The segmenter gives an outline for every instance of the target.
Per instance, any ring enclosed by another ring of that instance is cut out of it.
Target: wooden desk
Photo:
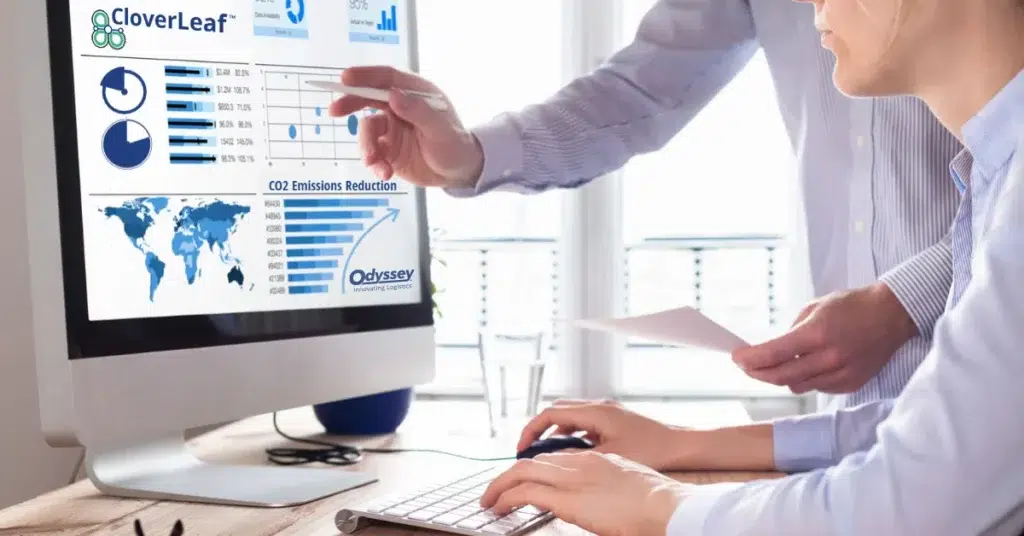
[[[244,508],[115,498],[101,495],[87,479],[0,512],[0,536],[58,534],[65,536],[108,534],[132,536],[134,519],[141,519],[147,535],[166,536],[177,519],[184,521],[186,536],[230,535],[247,536],[338,536],[333,520],[337,510],[398,489],[410,488],[483,463],[428,453],[405,453],[389,455],[368,455],[364,463],[351,469],[375,471],[381,480],[375,484],[298,507],[279,509]],[[345,441],[352,444],[414,448],[439,448],[477,457],[506,457],[515,444],[512,438],[495,441],[487,439],[481,404],[417,401],[408,420],[394,437]],[[262,416],[232,424],[191,441],[196,456],[211,461],[265,464],[264,448],[288,445],[273,431],[269,416]],[[684,405],[646,405],[635,409],[661,419],[671,414],[673,424],[701,426],[738,424],[749,420],[739,403],[705,403]],[[313,435],[322,432],[308,408],[279,414],[281,429],[292,435]],[[673,476],[687,482],[704,483],[771,478],[774,474],[746,473],[688,473]],[[539,536],[563,536],[587,534],[579,529],[556,520],[533,533]],[[362,534],[399,536],[423,533],[413,530],[371,527]]]

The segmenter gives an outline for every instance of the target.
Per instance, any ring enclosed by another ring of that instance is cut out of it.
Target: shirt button
[[[506,169],[502,174],[502,175],[504,178],[508,178],[512,176],[513,172],[512,170],[508,169]]]
[[[864,136],[857,136],[856,139],[856,143],[857,147],[862,147],[865,145],[865,141],[866,141]]]
[[[858,234],[863,232],[865,227],[865,223],[863,221],[857,220],[859,221],[856,221],[854,226],[855,230]]]

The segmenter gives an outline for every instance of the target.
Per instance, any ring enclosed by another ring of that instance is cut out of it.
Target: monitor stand
[[[89,478],[102,493],[120,497],[243,506],[268,507],[288,507],[302,504],[375,482],[376,476],[346,470],[341,468],[323,468],[213,464],[199,460],[188,451],[183,436],[177,436],[166,440],[124,448],[99,450],[88,448],[84,467]]]

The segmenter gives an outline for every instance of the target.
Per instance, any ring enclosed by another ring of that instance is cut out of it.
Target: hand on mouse
[[[585,437],[595,444],[594,451],[619,455],[657,470],[671,469],[678,452],[672,445],[680,443],[680,430],[663,424],[628,410],[614,402],[558,401],[531,420],[523,430],[517,448],[517,452],[524,450],[554,426],[553,434],[568,435],[585,431]]]
[[[551,512],[560,519],[595,534],[622,536],[664,534],[671,517],[692,486],[675,481],[637,463],[612,454],[599,454],[591,451],[577,454],[545,454],[530,460],[522,460],[491,482],[481,499],[481,506],[500,514],[521,506],[531,505]]]
[[[351,67],[342,72],[342,82],[347,85],[391,89],[389,102],[384,103],[352,95],[345,95],[331,104],[330,111],[331,116],[345,116],[365,108],[379,109],[383,112],[363,117],[358,126],[358,140],[365,164],[381,179],[387,180],[397,176],[417,185],[427,187],[471,187],[477,180],[483,168],[483,152],[475,137],[466,130],[451,106],[443,112],[432,109],[425,100],[403,93],[402,89],[442,93],[434,84],[412,73],[382,67]]]

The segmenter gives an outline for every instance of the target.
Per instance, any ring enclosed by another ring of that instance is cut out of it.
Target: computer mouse
[[[589,449],[594,447],[593,442],[582,437],[557,435],[535,441],[527,448],[517,453],[517,459],[529,459],[541,454],[552,453],[567,449]]]

